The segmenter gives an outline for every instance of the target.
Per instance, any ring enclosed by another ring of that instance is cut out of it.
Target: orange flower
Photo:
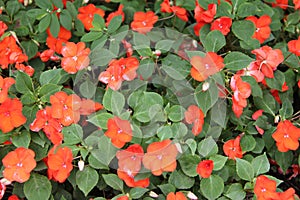
[[[124,15],[123,8],[124,6],[121,4],[120,3],[118,10],[109,14],[106,19],[106,26],[108,26],[111,20],[116,16],[122,16],[122,22],[123,22],[125,18],[125,13]]]
[[[238,136],[234,139],[228,140],[223,146],[223,150],[226,156],[228,156],[230,160],[231,159],[235,160],[237,158],[241,158],[243,157],[243,153],[240,145],[240,141],[241,137],[239,136]]]
[[[284,58],[283,54],[282,54],[281,50],[277,49],[273,50],[271,47],[267,46],[264,46],[259,49],[256,49],[250,52],[256,55],[256,60],[254,64],[256,69],[260,71],[264,74],[265,77],[270,78],[274,78],[274,73],[272,72],[276,70],[278,65],[283,62]]]
[[[116,154],[118,161],[119,170],[122,171],[126,172],[130,177],[130,175],[134,176],[140,171],[142,163],[142,161],[144,153],[143,148],[138,144],[133,144],[126,149],[121,151],[118,151]]]
[[[262,116],[264,111],[262,110],[257,110],[256,112],[252,114],[252,118],[253,120],[257,120],[260,116]],[[258,133],[260,133],[262,136],[264,134],[264,130],[259,127],[256,125],[255,128],[257,129]]]
[[[209,52],[204,56],[206,57],[197,56],[193,56],[190,61],[192,66],[191,71],[191,75],[195,80],[199,81],[203,81],[207,79],[210,76],[218,72],[225,66],[223,62],[223,58],[215,53],[213,52]]]
[[[125,195],[125,196],[118,197],[117,200],[129,200],[128,196]]]
[[[146,34],[148,32],[152,29],[154,24],[157,22],[158,18],[153,11],[149,11],[145,13],[143,12],[135,12],[133,19],[133,21],[131,24],[131,26],[132,30],[136,31],[142,34]]]
[[[297,40],[292,40],[288,42],[288,48],[290,52],[298,56],[300,56],[300,35]],[[300,0],[299,3],[300,5]]]
[[[19,200],[18,196],[16,195],[12,195],[7,199],[10,200]]]
[[[280,199],[278,193],[276,193],[276,181],[268,179],[266,176],[262,175],[258,176],[260,177],[257,177],[254,188],[254,192],[258,199],[261,200],[267,200],[269,199],[278,200]]]
[[[289,189],[283,192],[279,193],[280,200],[295,200],[294,196],[295,194],[295,190],[293,188],[289,188]]]
[[[108,128],[106,132],[105,133],[106,136],[110,138],[113,145],[119,148],[122,148],[126,143],[131,141],[132,137],[132,130],[129,121],[120,119],[120,118],[116,116],[108,120],[107,125]]]
[[[0,21],[0,38],[8,28],[8,26],[2,21]]]
[[[47,29],[47,33],[48,35],[46,42],[47,46],[51,49],[55,51],[56,53],[61,54],[61,49],[62,51],[63,44],[67,43],[68,41],[71,37],[71,32],[63,27],[60,27],[60,30],[57,38],[53,37],[50,31],[50,29]]]
[[[1,42],[0,40],[0,65],[2,69],[7,69],[9,64],[20,63],[24,62],[28,60],[28,57],[24,54],[23,53],[21,49],[16,43],[16,39],[12,36],[7,36],[9,37],[5,37]]]
[[[204,122],[204,115],[202,111],[199,107],[195,105],[190,105],[185,113],[185,121],[189,124],[194,124],[192,129],[192,133],[196,136],[200,134],[201,133]]]
[[[136,70],[137,70],[139,65],[139,61],[134,57],[129,57],[127,58],[122,58],[118,60],[115,59],[111,61],[108,68],[104,72],[100,73],[99,78],[98,76],[99,81],[103,82],[103,83],[107,84],[107,86],[114,90],[118,90],[121,86],[123,80],[131,81],[132,80],[137,76]]]
[[[16,69],[25,73],[30,76],[33,76],[35,70],[30,65],[26,66],[25,65],[20,63],[16,63],[15,67]]]
[[[262,43],[267,39],[270,37],[271,32],[270,25],[272,21],[270,17],[268,15],[264,15],[259,18],[258,18],[254,16],[250,16],[245,19],[251,21],[252,21],[256,27],[256,31],[254,33],[253,38],[257,39],[261,43]]]
[[[144,167],[150,170],[151,170],[152,174],[156,176],[160,175],[164,172],[173,172],[176,168],[177,164],[176,161],[176,157],[178,153],[178,151],[174,143],[173,145],[171,140],[167,139],[160,142],[154,142],[148,146],[147,151],[148,152],[144,155],[143,160]]]
[[[85,28],[85,29],[89,31],[92,27],[93,28],[92,22],[94,18],[94,15],[97,14],[101,16],[102,17],[104,17],[105,13],[102,9],[98,8],[93,4],[89,4],[86,6],[81,7],[78,9],[79,15],[78,13],[77,17],[83,24]]]
[[[172,192],[168,194],[166,198],[166,200],[187,200],[187,199],[182,192],[175,192],[177,193]]]
[[[80,97],[74,94],[68,95],[64,92],[60,91],[51,96],[50,97],[50,103],[52,104],[52,108],[51,112],[53,118],[58,119],[58,120],[62,125],[67,126],[71,125],[73,123],[77,123],[80,119],[80,115],[79,110],[81,105],[81,101]]]
[[[4,134],[5,133],[12,131],[13,129],[18,127],[22,125],[26,122],[26,118],[23,116],[22,111],[22,103],[17,99],[13,99],[7,98],[0,106],[0,128]]]
[[[295,10],[298,10],[300,7],[300,0],[293,0]]]
[[[276,131],[274,132],[272,136],[275,141],[279,151],[283,152],[287,152],[289,150],[294,150],[298,149],[299,145],[298,138],[299,140],[300,134],[300,129],[293,125],[289,120],[285,120],[278,123]]]
[[[197,0],[196,2],[196,6],[194,10],[195,15],[194,18],[195,18],[197,22],[201,22],[210,23],[212,22],[216,14],[217,9],[217,5],[215,4],[209,4],[207,10],[203,9],[199,4]]]
[[[49,152],[46,161],[46,163],[48,167],[48,178],[59,182],[62,183],[68,178],[73,168],[72,162],[73,158],[72,151],[67,147],[61,147],[54,146]]]
[[[209,178],[213,170],[214,166],[214,164],[212,160],[205,160],[201,161],[197,166],[197,169],[196,170],[199,175],[203,178]]]
[[[232,19],[228,17],[221,17],[217,19],[211,24],[211,30],[219,30],[222,34],[226,36],[230,31],[230,30],[232,23]]]
[[[80,112],[80,115],[89,115],[93,113],[98,111],[99,110],[103,109],[103,105],[97,102],[95,102],[89,99],[82,99],[79,112]]]
[[[135,176],[129,175],[125,172],[118,169],[117,172],[118,177],[125,182],[125,184],[129,187],[140,187],[145,188],[149,186],[150,182],[149,178],[147,178],[139,180],[135,180],[134,177]]]
[[[19,147],[13,151],[9,152],[2,160],[3,165],[5,168],[3,172],[3,177],[12,182],[13,181],[20,182],[18,183],[23,183],[27,181],[30,177],[30,173],[36,166],[36,162],[34,158],[35,157],[35,153],[31,149],[27,149],[23,147]]]
[[[287,9],[288,5],[288,0],[276,0],[276,3],[272,3],[272,7],[279,7],[283,9]]]
[[[88,56],[89,56],[90,50],[89,48],[85,48],[85,43],[81,42],[80,42],[76,44],[72,42],[67,42],[65,46],[63,47],[62,48],[61,53],[63,56],[61,63],[62,68],[67,72],[71,74],[75,74],[78,70],[81,70],[85,68],[89,65],[90,60]]]
[[[194,27],[194,32],[196,36],[197,36],[201,35],[199,33],[201,29],[205,24],[206,26],[206,23],[204,22],[197,22],[195,26]]]
[[[43,131],[51,142],[54,144],[58,144],[62,143],[63,138],[63,134],[61,133],[62,127],[62,126],[58,121],[58,120],[52,117],[52,115],[51,108],[49,107],[44,108],[46,109],[40,110],[36,113],[36,118],[30,125],[30,130],[37,132],[43,129]]]
[[[46,62],[49,60],[57,61],[61,59],[59,57],[55,55],[55,51],[51,49],[48,49],[44,51],[40,54],[40,57],[41,61]]]
[[[186,9],[182,8],[178,6],[171,6],[169,0],[165,0],[161,3],[160,7],[161,5],[161,12],[166,13],[173,13],[179,18],[184,21],[188,21],[188,18],[187,14],[188,16]]]
[[[15,82],[15,80],[14,79],[10,77],[6,78],[3,78],[1,75],[0,77],[0,103],[3,103],[8,97],[8,91],[12,84],[13,85]]]

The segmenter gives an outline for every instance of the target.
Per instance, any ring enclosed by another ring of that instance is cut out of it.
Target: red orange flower
[[[73,74],[77,72],[79,70],[81,70],[85,68],[89,65],[90,60],[88,56],[89,56],[90,50],[89,48],[85,48],[85,43],[81,42],[80,42],[76,44],[72,42],[67,42],[65,46],[63,47],[62,48],[61,53],[63,56],[61,63],[62,68],[67,72],[71,74]]]
[[[188,21],[188,17],[187,14],[188,16],[186,9],[182,8],[183,7],[175,6],[171,5],[169,0],[165,0],[161,3],[160,7],[161,5],[161,12],[166,13],[173,13],[179,18],[184,21]]]
[[[253,120],[257,120],[260,116],[262,116],[264,111],[262,110],[258,110],[252,114],[252,118]],[[264,134],[264,130],[259,127],[260,126],[255,125],[255,127],[259,134],[263,135]]]
[[[239,136],[238,135],[235,139],[231,139],[225,142],[223,146],[223,150],[226,156],[228,156],[230,160],[231,159],[235,160],[237,158],[241,158],[243,157],[243,153],[240,145],[240,141],[241,137]]]
[[[3,177],[12,182],[13,181],[15,181],[21,183],[26,182],[30,177],[30,173],[36,166],[36,162],[34,158],[35,157],[35,153],[31,149],[27,149],[23,147],[19,147],[13,151],[9,152],[2,160],[3,165],[5,168],[3,172]]]
[[[232,19],[228,17],[221,17],[217,19],[211,24],[211,30],[219,30],[223,35],[227,35],[230,31],[230,30],[232,23]]]
[[[5,193],[6,189],[6,185],[4,183],[0,182],[0,199],[2,199]]]
[[[217,9],[217,5],[215,4],[209,4],[207,10],[203,9],[199,4],[197,0],[196,2],[196,6],[194,10],[195,16],[194,16],[197,22],[201,22],[210,23],[212,22],[216,14]]]
[[[244,109],[247,105],[247,99],[251,94],[251,87],[249,83],[243,81],[240,75],[235,75],[231,78],[230,85],[231,89],[233,90],[234,94],[232,98],[233,103],[232,107],[233,111],[238,118],[240,117],[243,111],[243,107]]]
[[[106,26],[108,26],[111,20],[116,16],[122,16],[122,22],[123,22],[125,18],[125,13],[124,15],[123,8],[124,6],[121,4],[120,3],[118,10],[109,14],[106,19]]]
[[[276,131],[274,132],[272,136],[275,141],[279,151],[283,152],[287,152],[289,150],[294,150],[298,149],[299,145],[298,138],[299,140],[300,134],[300,129],[293,125],[289,120],[285,120],[278,123]]]
[[[7,199],[10,200],[19,200],[18,196],[16,195],[12,195]]]
[[[116,116],[108,120],[107,125],[108,128],[106,132],[105,133],[106,136],[110,138],[113,145],[119,148],[122,148],[126,143],[131,141],[132,137],[132,130],[129,121],[120,119],[120,118]]]
[[[288,48],[290,52],[298,56],[300,56],[300,35],[297,40],[292,40],[288,42]]]
[[[271,199],[279,200],[280,199],[278,194],[276,191],[276,181],[268,179],[266,176],[262,175],[258,176],[260,177],[257,177],[254,188],[254,192],[258,199],[264,200]]]
[[[62,183],[68,178],[73,168],[72,162],[73,158],[72,151],[67,147],[61,147],[54,146],[49,152],[46,161],[46,163],[48,167],[48,178],[59,182]]]
[[[183,193],[181,192],[175,192],[177,193],[172,192],[168,194],[166,198],[166,200],[187,200],[187,199]]]
[[[149,11],[145,13],[143,12],[136,12],[134,15],[133,21],[131,24],[131,26],[132,30],[136,31],[142,34],[145,34],[150,31],[153,27],[153,25],[157,22],[158,18],[153,11]]]
[[[266,15],[264,15],[259,18],[258,18],[254,16],[250,16],[245,19],[251,21],[252,21],[256,27],[256,31],[254,33],[253,38],[257,39],[261,43],[262,43],[267,39],[270,37],[271,32],[270,25],[272,21],[270,16]]]
[[[103,109],[103,105],[97,102],[95,102],[89,99],[83,99],[81,100],[80,111],[79,109],[80,115],[89,115],[102,109]]]
[[[0,77],[0,103],[3,103],[8,97],[8,91],[11,85],[12,85],[16,82],[15,81],[14,79],[10,77],[6,78],[3,78],[1,75]]]
[[[53,118],[58,119],[58,120],[62,125],[67,126],[71,125],[72,123],[76,123],[80,120],[80,115],[79,110],[81,105],[81,101],[80,97],[74,94],[70,95],[68,95],[64,92],[60,91],[51,96],[50,97],[50,103],[52,104],[52,108],[51,112]]]
[[[130,175],[130,176],[125,172],[121,170],[118,169],[117,172],[118,177],[123,180],[128,187],[140,187],[145,188],[149,186],[150,182],[149,178],[142,179],[140,180],[136,180],[135,181],[134,176]]]
[[[287,189],[286,191],[279,193],[279,196],[281,200],[295,200],[294,196],[295,194],[295,190],[292,188]]]
[[[210,76],[220,71],[225,66],[223,62],[223,58],[215,53],[213,52],[209,52],[204,56],[206,57],[197,56],[193,56],[190,61],[192,66],[191,71],[191,75],[195,80],[199,81],[203,81],[207,79]]]
[[[2,21],[0,21],[0,38],[8,28],[8,26]]]
[[[204,115],[202,111],[199,107],[195,105],[190,105],[185,113],[185,119],[188,124],[193,124],[192,133],[196,136],[200,134],[201,133],[204,122]]]
[[[214,164],[212,160],[205,160],[201,161],[197,166],[197,169],[196,170],[199,175],[203,178],[209,178],[213,170],[214,166]]]
[[[40,57],[41,61],[46,62],[49,60],[57,61],[61,59],[59,57],[55,55],[55,51],[51,49],[48,49],[44,51],[40,54]]]
[[[61,49],[62,51],[63,44],[67,43],[68,41],[71,37],[71,32],[63,27],[60,27],[60,30],[57,38],[53,37],[50,31],[50,29],[47,29],[47,33],[48,35],[46,42],[47,46],[51,49],[55,51],[56,53],[61,54]]]
[[[272,72],[276,70],[278,65],[283,62],[284,58],[283,54],[282,54],[281,50],[277,49],[273,50],[271,47],[267,46],[264,46],[259,49],[256,49],[251,52],[256,55],[256,61],[252,64],[254,64],[253,68],[262,72],[265,77],[270,78],[274,78],[274,73]]]
[[[94,15],[97,14],[101,16],[102,17],[104,17],[105,13],[102,9],[98,8],[93,4],[89,4],[86,6],[81,7],[78,9],[79,15],[78,13],[77,17],[83,24],[85,28],[85,29],[89,31],[92,27],[93,28],[92,22],[94,18]]]
[[[272,3],[272,7],[279,7],[283,9],[287,9],[288,5],[288,0],[276,0],[276,3]]]
[[[125,196],[118,197],[117,200],[129,200],[128,196],[125,195]]]
[[[300,9],[300,0],[293,0],[295,10],[296,10]]]
[[[16,63],[15,67],[16,69],[25,73],[29,76],[33,76],[35,70],[29,65],[25,66],[25,65],[20,63]]]
[[[147,153],[144,155],[143,160],[144,167],[150,170],[151,170],[152,174],[156,176],[160,175],[164,172],[171,172],[175,170],[177,165],[176,161],[176,157],[178,153],[178,151],[174,143],[173,145],[171,140],[167,139],[160,142],[154,142],[149,145],[147,149]]]
[[[17,99],[13,99],[7,98],[0,106],[0,128],[4,134],[5,133],[12,131],[13,129],[18,127],[22,125],[26,122],[26,119],[22,113],[22,103]]]
[[[134,176],[140,171],[142,163],[142,161],[144,153],[143,148],[138,144],[133,144],[126,149],[121,151],[118,151],[116,154],[118,161],[119,170],[122,171],[126,172],[129,176]]]
[[[46,135],[49,140],[54,144],[59,144],[62,142],[63,138],[63,134],[61,133],[62,127],[62,126],[58,121],[58,120],[52,117],[52,115],[51,108],[49,107],[44,108],[46,109],[40,110],[36,113],[36,118],[30,125],[30,130],[37,132],[43,129],[43,131]]]

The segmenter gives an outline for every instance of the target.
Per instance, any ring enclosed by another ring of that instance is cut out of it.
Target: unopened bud
[[[278,114],[276,117],[275,115],[274,122],[274,123],[278,123],[280,120],[280,116]]]
[[[149,196],[155,198],[159,197],[158,196],[158,194],[154,193],[156,192],[150,191]]]
[[[86,4],[90,1],[88,0],[83,0],[83,3]]]
[[[161,55],[161,51],[160,50],[156,50],[152,53],[159,57]]]
[[[7,178],[2,178],[0,181],[2,184],[6,185],[10,185],[11,183],[12,182],[6,179]]]
[[[193,47],[196,48],[197,48],[198,43],[196,42],[198,41],[194,40],[192,42]]]
[[[78,165],[79,171],[83,171],[84,167],[84,163],[85,164],[83,160],[80,160],[78,163]]]
[[[204,91],[204,92],[208,90],[210,86],[211,85],[207,82],[203,83],[202,87],[202,91]]]
[[[182,153],[183,152],[180,144],[179,143],[175,143],[175,145],[179,153]]]
[[[195,194],[190,191],[189,191],[187,195],[187,197],[193,200],[197,200],[198,198]]]

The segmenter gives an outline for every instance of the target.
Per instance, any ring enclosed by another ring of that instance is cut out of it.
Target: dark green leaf
[[[123,182],[117,175],[113,174],[103,174],[102,176],[106,184],[110,186],[111,187],[116,190],[123,191]]]
[[[64,142],[69,145],[76,144],[82,142],[83,135],[83,131],[81,127],[77,124],[72,124],[71,126],[65,127],[62,130],[63,136],[64,134]]]
[[[200,183],[200,190],[204,196],[205,197],[210,200],[213,200],[217,198],[221,195],[224,190],[224,182],[222,178],[220,176],[216,175],[212,175],[208,178],[203,178]]]
[[[13,135],[12,139],[12,143],[17,147],[23,147],[28,148],[29,146],[30,140],[31,142],[31,137],[29,132],[25,130],[21,131],[23,132],[18,132],[18,133]]]
[[[262,155],[258,156],[253,159],[251,163],[254,170],[255,176],[257,176],[261,174],[267,173],[270,169],[270,164],[268,159],[266,155],[266,153],[265,153]]]
[[[240,52],[230,52],[230,53],[226,55],[224,59],[225,67],[231,70],[236,71],[240,70],[247,67],[254,59],[253,59],[246,55]]]
[[[51,13],[51,20],[50,27],[50,31],[53,37],[56,37],[54,38],[58,37],[58,36],[60,29],[60,24],[57,16],[54,12],[52,15]]]
[[[139,199],[148,191],[150,190],[145,188],[140,188],[136,187],[138,188],[132,188],[129,193],[131,198],[134,199]]]
[[[178,161],[179,161],[181,168],[184,174],[190,177],[194,177],[198,175],[196,171],[197,166],[201,160],[200,156],[194,155],[195,156],[188,154],[187,155],[181,156]]]
[[[211,156],[215,154],[217,154],[218,150],[218,147],[214,139],[210,136],[207,138],[202,140],[198,145],[198,150],[199,154],[203,157],[207,157]]]
[[[52,187],[50,182],[46,176],[40,175],[32,172],[31,177],[24,185],[24,192],[27,199],[34,200],[49,199],[51,192]]]
[[[83,36],[81,39],[81,41],[85,42],[89,42],[94,41],[100,38],[103,34],[102,32],[95,31],[91,31],[89,32],[84,35]]]
[[[77,171],[76,176],[76,184],[77,184],[79,189],[83,192],[86,197],[90,191],[95,187],[98,181],[99,177],[99,176],[96,170],[88,166],[87,166],[85,167],[84,167],[83,171]]]
[[[188,189],[192,187],[194,185],[195,181],[194,179],[185,175],[181,170],[179,171],[175,170],[177,171],[172,172],[172,173],[169,178],[169,183],[175,186],[176,188],[181,189]]]
[[[225,46],[226,44],[225,36],[218,30],[214,30],[214,31],[209,32],[205,39],[205,42],[203,44],[206,51],[213,52],[218,52],[221,48]]]
[[[109,88],[104,95],[103,100],[103,105],[105,108],[106,109],[112,112],[116,115],[120,115],[124,107],[125,103],[125,98],[123,94],[117,91],[115,91]]]
[[[120,15],[113,17],[108,26],[107,31],[109,33],[113,33],[118,30],[119,26],[120,27],[122,23],[122,16]]]
[[[25,94],[29,92],[30,93],[34,91],[33,86],[32,80],[31,79],[26,73],[19,71],[17,73],[16,80],[16,84],[15,84],[17,91],[23,94]]]
[[[49,83],[50,84],[46,84],[42,86],[39,90],[39,96],[41,100],[41,101],[46,102],[50,102],[50,96],[61,90],[63,87],[64,86],[60,86],[55,84]]]
[[[60,14],[60,19],[59,17],[61,25],[68,30],[71,30],[72,28],[72,17],[68,10],[63,10]]]
[[[231,184],[226,192],[225,196],[233,200],[240,199],[245,199],[246,195],[246,193],[243,189],[242,185],[239,183],[233,183],[235,184]]]
[[[251,164],[247,161],[242,159],[236,158],[236,171],[238,176],[242,179],[248,181],[252,181],[252,180],[254,177],[254,170]]]

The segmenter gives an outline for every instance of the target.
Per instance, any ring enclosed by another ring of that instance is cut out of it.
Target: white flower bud
[[[10,185],[11,183],[12,182],[6,179],[7,178],[2,178],[0,181],[2,184],[6,185]]]
[[[158,194],[154,193],[156,192],[150,191],[149,196],[155,198],[159,197],[158,196]]]
[[[175,143],[175,145],[179,153],[182,153],[183,152],[180,144],[179,143]]]
[[[161,51],[159,50],[155,50],[153,53],[157,56],[159,57],[161,55]]]
[[[197,200],[198,198],[195,194],[190,191],[189,191],[187,195],[187,197],[193,200]]]
[[[84,167],[84,163],[85,164],[83,160],[80,160],[78,163],[78,167],[80,171],[83,171]]]
[[[194,40],[192,42],[193,47],[196,48],[197,48],[198,43],[196,42],[198,41]]]
[[[276,117],[275,115],[274,123],[278,123],[280,120],[280,116],[278,114]]]
[[[207,82],[203,83],[202,87],[202,91],[204,91],[204,92],[208,90],[210,86],[211,85]]]
[[[88,0],[83,0],[83,3],[86,4],[90,1]]]

